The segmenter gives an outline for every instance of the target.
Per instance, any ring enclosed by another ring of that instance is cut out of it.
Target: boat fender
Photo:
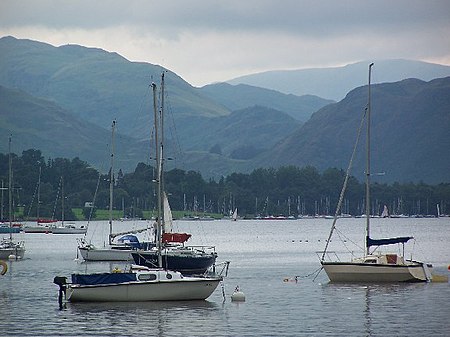
[[[8,269],[8,266],[6,262],[4,261],[0,261],[0,265],[2,266],[2,271],[0,273],[1,275],[5,275]]]

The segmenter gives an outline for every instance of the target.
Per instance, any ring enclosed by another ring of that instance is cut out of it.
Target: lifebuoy
[[[2,270],[0,274],[3,275],[5,275],[8,269],[8,266],[6,262],[4,261],[0,261],[0,265],[2,266]]]

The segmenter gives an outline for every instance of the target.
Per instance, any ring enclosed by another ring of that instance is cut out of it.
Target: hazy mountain
[[[200,150],[217,153],[221,154],[228,157],[233,157],[233,153],[238,152],[244,148],[253,148],[258,152],[269,149],[291,132],[301,123],[283,112],[259,106],[255,106],[248,108],[236,111],[230,115],[216,118],[199,118],[195,119],[193,125],[185,125],[184,132],[192,136],[190,148],[186,150]],[[204,130],[201,134],[196,136],[193,129],[199,127]],[[254,157],[249,154],[248,157]]]
[[[117,168],[132,170],[139,161],[148,162],[151,154],[153,115],[151,81],[159,84],[162,68],[151,64],[130,62],[117,54],[79,46],[54,47],[43,43],[6,37],[0,39],[0,135],[0,152],[7,152],[9,134],[13,133],[13,151],[17,153],[30,148],[40,149],[46,157],[79,157],[106,172],[109,166],[110,125],[113,119],[117,119],[116,154]],[[367,88],[360,87],[349,92],[343,100],[332,104],[318,97],[286,95],[270,90],[241,85],[218,84],[195,89],[171,71],[165,70],[166,78],[166,154],[176,160],[166,162],[166,167],[200,171],[206,177],[218,177],[235,172],[249,172],[255,168],[293,164],[298,166],[313,165],[321,169],[332,167],[346,168],[356,136],[356,131],[366,103]],[[373,172],[386,172],[385,176],[375,178],[383,182],[403,181],[450,182],[450,157],[447,150],[450,146],[449,77],[428,82],[412,79],[373,86]],[[340,92],[352,83],[349,76],[346,84],[333,69],[323,69],[323,76],[328,82],[310,80],[311,90],[306,91],[311,94],[316,85],[323,90],[337,86]],[[361,178],[364,168],[362,140],[353,172]],[[359,84],[367,82],[367,63],[360,64]],[[380,82],[382,62],[376,62],[373,74],[374,82]],[[303,126],[301,121],[312,113],[311,117]]]
[[[347,93],[351,90],[367,83],[367,72],[369,61],[364,61],[340,67],[304,69],[296,70],[278,70],[270,71],[243,76],[227,81],[227,83],[234,84],[244,84],[276,90],[288,94],[303,95],[308,94],[338,101],[344,98]],[[376,70],[373,75],[373,83],[395,82],[410,78],[415,78],[427,81],[437,78],[450,76],[450,66],[428,63],[419,61],[405,60],[397,59],[399,60],[383,60],[375,61]]]
[[[264,106],[285,112],[294,118],[302,122],[306,121],[310,118],[311,114],[318,110],[324,106],[334,101],[326,100],[316,96],[310,95],[297,96],[292,94],[284,94],[277,91],[243,84],[235,85],[231,85],[227,83],[218,83],[205,86],[200,89],[201,93],[209,97],[215,101],[223,105],[233,111],[242,109],[256,105]]]
[[[202,96],[196,89],[172,72],[159,66],[146,63],[131,62],[116,53],[110,53],[100,49],[90,48],[74,45],[55,47],[44,43],[27,40],[21,40],[10,37],[0,38],[0,84],[7,87],[21,89],[37,97],[42,97],[53,101],[73,115],[103,127],[108,127],[113,119],[117,119],[122,126],[121,132],[136,138],[145,139],[149,137],[153,110],[152,95],[150,85],[153,81],[159,86],[161,72],[166,71],[166,95],[170,100],[170,107],[175,116],[201,116],[210,117],[228,115],[230,111],[206,97]]]
[[[39,149],[46,158],[55,158],[59,157],[71,159],[77,157],[94,165],[105,172],[110,168],[110,154],[111,132],[88,122],[75,118],[62,108],[52,102],[32,96],[20,90],[10,89],[0,86],[0,153],[8,153],[8,138],[12,134],[12,152],[20,155],[23,150],[34,149]],[[122,135],[116,139],[116,166],[128,171],[134,169],[138,161],[145,161],[145,154],[148,150],[148,143],[138,142],[128,137]]]
[[[450,156],[448,152],[450,145],[450,77],[425,82],[414,78],[394,83],[372,85],[372,117],[371,121],[372,157],[372,173],[386,172],[383,176],[374,176],[375,180],[381,182],[416,182],[423,181],[429,183],[450,182]],[[314,114],[309,121],[300,127],[279,144],[253,162],[252,166],[280,166],[290,164],[301,166],[312,165],[320,169],[334,167],[346,169],[355,143],[357,132],[367,101],[367,86],[354,89],[340,102],[326,106]],[[355,159],[353,174],[362,179],[365,165],[365,130],[363,130],[357,155]]]

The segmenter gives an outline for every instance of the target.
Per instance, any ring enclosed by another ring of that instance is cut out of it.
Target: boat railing
[[[185,245],[179,246],[181,245],[176,245],[166,244],[164,248],[174,248],[190,250],[197,251],[205,253],[210,253],[215,255],[216,253],[216,248],[215,246],[201,245]]]
[[[211,268],[206,271],[205,276],[210,276],[227,277],[228,275],[228,273],[230,261],[225,261],[217,264],[213,264],[213,266],[211,266]]]
[[[338,252],[334,251],[315,251],[316,254],[322,262],[339,262],[341,261],[339,257]]]

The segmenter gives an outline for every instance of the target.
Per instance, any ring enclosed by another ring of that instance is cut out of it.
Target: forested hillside
[[[232,174],[217,181],[204,179],[198,172],[175,169],[166,172],[165,181],[171,207],[175,210],[200,214],[205,213],[219,213],[227,216],[231,210],[237,207],[241,216],[254,216],[282,215],[286,216],[317,215],[329,215],[334,213],[344,177],[344,171],[330,168],[322,173],[312,167],[298,168],[290,166],[277,169],[258,169],[248,174]],[[68,219],[73,219],[72,208],[84,207],[86,202],[93,202],[97,209],[107,209],[109,205],[109,175],[100,173],[78,158],[71,159],[57,158],[49,160],[43,157],[40,151],[31,149],[23,152],[20,156],[12,154],[13,188],[14,206],[23,208],[25,218],[34,219],[37,213],[37,184],[40,180],[40,216],[60,219],[62,182],[64,187],[65,213]],[[436,215],[436,204],[440,204],[441,212],[445,213],[450,210],[450,184],[428,185],[422,184],[396,184],[392,185],[376,184],[373,188],[373,197],[372,214],[380,214],[383,205],[387,205],[392,213],[414,215]],[[143,210],[156,210],[156,194],[154,190],[154,168],[140,162],[133,172],[124,174],[119,168],[114,176],[114,194],[113,207],[125,216],[142,216]],[[354,215],[363,214],[364,185],[351,177],[346,195],[343,212]],[[0,178],[4,186],[8,186],[8,154],[0,154]]]

